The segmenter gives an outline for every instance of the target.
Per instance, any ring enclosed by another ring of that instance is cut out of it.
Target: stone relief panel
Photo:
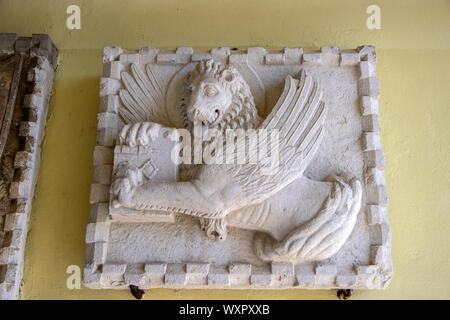
[[[263,48],[249,48],[245,51],[222,48],[200,51],[184,47],[171,51],[148,47],[135,51],[106,47],[103,55],[104,75],[101,79],[97,145],[94,151],[94,179],[91,190],[91,216],[86,235],[87,249],[83,283],[90,288],[126,288],[131,284],[146,288],[165,286],[195,288],[219,287],[266,288],[288,287],[311,288],[385,288],[393,275],[390,254],[390,231],[387,219],[387,197],[384,179],[384,158],[379,135],[378,106],[379,89],[375,72],[376,56],[374,47],[364,46],[351,51],[326,46],[317,52],[304,52],[302,48],[287,48],[281,51],[270,51]]]
[[[1,161],[0,182],[0,299],[18,299],[23,270],[24,252],[34,190],[37,178],[40,155],[40,145],[44,132],[48,107],[52,89],[54,72],[57,65],[58,52],[48,35],[36,34],[31,37],[19,37],[15,34],[0,34],[0,157]]]

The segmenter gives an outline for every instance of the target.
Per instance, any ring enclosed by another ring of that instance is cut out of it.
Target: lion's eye
[[[214,86],[205,86],[204,91],[204,95],[210,97],[217,95],[218,91]]]

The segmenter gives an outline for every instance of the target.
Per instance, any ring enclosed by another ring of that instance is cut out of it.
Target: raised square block
[[[261,64],[265,63],[265,55],[267,54],[267,50],[265,48],[259,47],[249,47],[247,50],[248,60],[250,64]]]
[[[176,50],[176,55],[175,62],[183,64],[183,63],[187,63],[190,62],[192,56],[193,50],[193,48],[189,47],[178,47]]]
[[[23,121],[20,123],[19,132],[19,136],[24,137],[31,136],[37,138],[39,132],[39,128],[38,124],[34,122]]]
[[[369,61],[375,63],[376,63],[376,50],[374,46],[370,46],[364,45],[366,46],[361,46],[357,48],[357,50],[360,56],[362,62],[363,61]]]
[[[325,46],[321,47],[321,57],[322,63],[329,65],[339,65],[340,63],[340,52],[339,48],[332,46]]]
[[[372,150],[364,152],[364,157],[367,164],[367,167],[372,168],[385,168],[385,159],[384,152],[381,150]]]
[[[113,113],[106,112],[102,113],[99,113],[98,116],[98,127],[99,129],[108,128],[117,128],[118,117],[117,114]]]
[[[373,225],[378,224],[387,223],[387,208],[385,207],[374,205],[371,205],[367,206],[367,217],[369,225]]]
[[[20,182],[12,182],[10,186],[9,195],[11,199],[17,199],[19,198],[24,199],[28,199],[30,195],[30,182],[28,181],[24,181]]]
[[[149,46],[151,47],[144,47],[139,49],[139,59],[140,63],[145,64],[151,63],[155,63],[156,62],[156,58],[159,51],[160,50],[156,48]]]
[[[294,273],[294,265],[290,263],[277,263],[273,262],[271,266],[272,272],[272,274],[277,275],[293,275]]]
[[[24,107],[27,108],[33,108],[37,109],[41,108],[44,102],[43,98],[41,95],[37,94],[29,94],[24,96]]]
[[[208,285],[229,285],[230,281],[230,277],[229,273],[226,268],[227,267],[216,266],[218,267],[210,267],[207,280]]]
[[[101,78],[100,83],[100,96],[117,94],[121,87],[120,81],[112,78]]]
[[[165,274],[167,265],[164,263],[149,263],[145,264],[145,273],[147,284],[154,285],[164,285],[165,281]]]
[[[111,61],[117,60],[123,51],[120,47],[115,47],[104,47],[103,52],[103,63],[107,63]]]
[[[114,152],[114,150],[110,147],[100,146],[96,146],[94,150],[94,156],[93,154],[94,161],[94,165],[98,165],[113,164]]]
[[[186,282],[186,273],[184,269],[184,265],[182,264],[168,264],[167,267],[165,276],[165,280],[164,280],[166,285],[184,285]]]
[[[272,282],[272,275],[268,270],[259,268],[253,268],[250,280],[251,285],[256,286],[270,286]]]
[[[20,230],[24,230],[27,220],[27,216],[23,214],[19,214],[11,213],[6,215],[4,225],[4,231]]]
[[[90,203],[107,202],[109,201],[109,186],[107,185],[95,183],[91,185],[90,202]]]
[[[212,48],[211,51],[211,58],[217,61],[219,61],[223,63],[228,63],[228,58],[230,54],[230,48],[226,47],[221,47],[217,48]]]
[[[116,140],[117,130],[118,129],[112,128],[99,128],[97,132],[97,145],[104,146],[113,146]]]
[[[362,96],[361,101],[361,112],[363,116],[368,115],[374,114],[378,114],[379,112],[379,106],[378,99],[372,97],[366,96]]]
[[[371,132],[368,132],[363,134],[363,148],[365,151],[370,150],[374,150],[381,149],[381,140],[379,134]]]
[[[128,266],[124,275],[124,280],[126,284],[131,285],[129,284],[137,285],[141,285],[145,284],[145,275],[144,266],[139,264],[140,265],[132,265]]]
[[[33,162],[34,158],[33,153],[24,151],[20,151],[16,153],[16,154],[14,162],[14,167],[17,168],[30,168],[33,166]]]
[[[301,64],[302,57],[303,53],[303,49],[300,47],[296,47],[298,48],[285,48],[284,50],[285,64]]]

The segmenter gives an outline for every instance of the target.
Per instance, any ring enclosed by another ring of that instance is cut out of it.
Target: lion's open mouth
[[[207,114],[201,112],[197,110],[192,113],[190,118],[192,122],[196,122],[201,123],[203,131],[216,127],[220,122],[221,116],[220,117],[221,114],[219,109],[214,109],[214,111]]]
[[[214,112],[214,116],[215,116],[214,120],[209,124],[212,126],[216,126],[220,119],[220,111],[219,109],[215,109]]]

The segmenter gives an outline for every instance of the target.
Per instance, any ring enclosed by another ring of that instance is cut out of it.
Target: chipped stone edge
[[[52,91],[54,74],[57,64],[58,51],[49,36],[44,34],[34,34],[30,37],[19,37],[15,34],[0,34],[0,54],[21,54],[32,58],[37,57],[37,65],[29,68],[26,81],[33,85],[30,92],[24,96],[22,107],[29,110],[28,119],[22,119],[19,128],[19,139],[23,142],[15,156],[14,163],[15,177],[10,186],[11,212],[6,214],[2,230],[0,230],[3,240],[10,239],[8,246],[0,248],[0,290],[0,300],[19,299],[19,294],[23,273],[24,253],[29,220],[31,212],[33,196],[38,173],[40,156],[40,146],[44,133],[49,103]]]
[[[94,179],[91,189],[91,217],[86,236],[87,248],[86,263],[84,267],[83,280],[85,286],[94,289],[126,289],[130,284],[137,285],[144,289],[162,287],[185,288],[262,288],[271,289],[282,288],[327,289],[349,288],[354,289],[383,289],[387,287],[392,276],[391,243],[390,227],[387,218],[387,195],[384,176],[384,156],[380,140],[379,111],[378,99],[379,93],[379,84],[376,75],[376,52],[374,46],[362,46],[354,50],[340,50],[335,47],[322,47],[320,51],[305,51],[300,47],[277,50],[269,50],[259,47],[251,47],[246,50],[232,50],[222,47],[209,50],[195,51],[191,48],[183,47],[172,50],[162,50],[152,47],[147,47],[136,50],[125,50],[119,47],[105,47],[103,53],[103,61],[104,67],[100,87],[101,96],[97,142],[94,152]],[[97,172],[110,170],[113,164],[114,147],[117,134],[118,112],[118,92],[121,88],[120,73],[127,64],[135,63],[172,64],[183,64],[212,58],[225,63],[237,64],[242,63],[274,65],[331,65],[359,67],[358,93],[360,100],[363,133],[361,139],[364,152],[366,197],[368,205],[364,208],[371,235],[371,262],[367,265],[355,265],[352,271],[338,274],[338,266],[321,262],[309,263],[300,265],[272,263],[270,268],[264,269],[247,264],[231,264],[226,266],[198,263],[175,264],[154,262],[145,264],[113,264],[105,263],[106,256],[108,228],[111,222],[108,212],[109,192],[109,179],[97,179]],[[108,116],[112,121],[101,121]]]
[[[362,122],[363,133],[361,138],[364,155],[365,172],[364,176],[366,192],[366,205],[365,210],[367,223],[369,227],[371,244],[370,253],[371,265],[354,266],[360,281],[364,281],[368,288],[386,289],[393,276],[391,249],[391,231],[388,219],[388,198],[384,171],[385,167],[385,159],[380,137],[379,100],[379,83],[376,73],[376,49],[372,46],[362,46],[357,48],[361,61],[359,65],[360,77],[358,84]]]
[[[311,51],[304,51],[302,47],[288,48],[281,50],[269,50],[262,47],[250,47],[245,50],[233,49],[226,47],[213,48],[210,50],[195,50],[189,47],[179,47],[174,50],[163,50],[153,47],[144,47],[137,50],[129,50],[118,47],[105,47],[103,51],[103,77],[120,80],[120,76],[121,66],[133,63],[171,65],[180,65],[212,58],[223,63],[240,64],[244,63],[274,65],[311,65],[334,64],[344,66],[354,66],[360,63],[362,56],[361,50],[341,50],[335,47],[323,46],[321,50]]]

